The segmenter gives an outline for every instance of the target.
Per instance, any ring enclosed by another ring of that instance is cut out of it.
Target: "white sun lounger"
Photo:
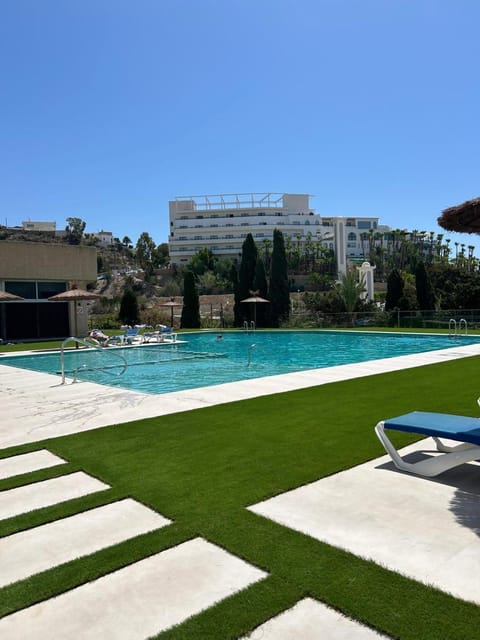
[[[398,417],[379,422],[375,428],[375,432],[397,468],[404,471],[427,477],[433,477],[445,471],[465,463],[480,459],[480,419],[472,417],[415,411]],[[385,433],[386,429],[415,433],[432,437],[436,444],[437,450],[444,455],[438,456],[433,456],[419,462],[409,463],[402,458]],[[447,446],[439,439],[444,438],[461,442],[457,446]]]

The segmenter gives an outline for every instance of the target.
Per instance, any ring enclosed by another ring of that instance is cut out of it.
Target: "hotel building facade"
[[[185,266],[200,249],[207,248],[218,257],[228,257],[240,262],[242,246],[247,234],[251,233],[256,243],[260,245],[267,240],[272,241],[274,228],[278,228],[285,237],[290,237],[301,245],[309,239],[320,242],[335,252],[339,273],[344,273],[348,267],[349,262],[356,262],[363,257],[362,233],[390,231],[388,227],[378,225],[378,217],[326,217],[318,215],[310,206],[309,194],[265,193],[209,195],[179,197],[169,202],[169,249],[171,265]]]

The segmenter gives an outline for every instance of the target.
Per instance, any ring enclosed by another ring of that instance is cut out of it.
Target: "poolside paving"
[[[249,507],[251,511],[327,543],[341,548],[423,583],[428,584],[462,599],[480,604],[480,586],[478,574],[474,568],[480,566],[480,463],[470,463],[451,470],[436,478],[424,478],[397,471],[387,455],[377,459],[298,488]],[[412,461],[426,455],[439,455],[432,440],[427,439],[403,449],[400,453]]]

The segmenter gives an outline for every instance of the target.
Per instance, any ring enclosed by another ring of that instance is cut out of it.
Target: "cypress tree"
[[[181,328],[200,328],[200,321],[199,298],[196,287],[194,275],[191,271],[186,271],[184,278],[184,294],[183,307],[181,317]]]
[[[281,322],[288,319],[290,310],[290,301],[287,263],[283,233],[279,229],[274,229],[273,238],[273,249],[271,259],[271,271],[269,292],[270,298],[270,317],[272,326],[276,327],[280,326]]]
[[[252,291],[258,252],[252,234],[249,232],[242,246],[242,256],[239,270],[238,283],[236,294],[237,326],[241,326],[244,319],[247,319],[248,310],[246,304],[240,304],[242,300],[251,296],[250,291]]]
[[[403,295],[404,287],[404,282],[398,269],[393,269],[390,273],[387,279],[387,289],[385,301],[385,310],[388,311],[392,310],[396,307],[399,307],[399,302]]]
[[[415,273],[415,278],[417,299],[420,310],[435,310],[435,296],[432,284],[428,273],[423,262],[418,262]]]
[[[139,312],[137,298],[134,292],[129,288],[125,289],[125,290],[120,303],[119,315],[119,319],[122,323],[133,327],[134,325],[139,323]]]
[[[233,309],[234,321],[234,326],[238,327],[241,326],[242,318],[242,311],[240,301],[238,279],[238,273],[236,265],[233,263],[230,272],[230,282],[231,280],[234,296],[234,305]]]
[[[247,298],[251,295],[250,292],[253,288],[258,251],[251,233],[249,233],[246,238],[242,246],[242,254],[240,267],[239,271],[238,290],[240,300]]]
[[[268,286],[263,260],[259,257],[258,257],[256,265],[255,274],[253,284],[253,289],[257,295],[263,298],[267,298]],[[258,327],[263,327],[267,326],[268,311],[266,303],[260,303],[256,305],[256,323]]]

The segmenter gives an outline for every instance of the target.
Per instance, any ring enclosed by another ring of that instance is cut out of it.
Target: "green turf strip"
[[[0,522],[0,536],[127,496],[132,497],[174,521],[173,525],[122,543],[0,590],[0,616],[54,595],[194,537],[200,535],[269,573],[269,577],[159,636],[171,639],[200,640],[236,638],[309,595],[394,638],[417,640],[467,640],[477,638],[480,625],[480,607],[456,599],[249,512],[245,506],[372,459],[384,453],[372,430],[377,421],[416,409],[473,415],[480,414],[477,406],[479,358],[471,358],[359,379],[109,427],[0,452],[0,457],[45,447],[69,461],[69,471],[81,469],[112,486],[112,490]],[[54,469],[1,482],[0,490],[34,479],[38,480],[58,474]],[[395,441],[400,446],[416,439],[411,435],[398,433]]]

